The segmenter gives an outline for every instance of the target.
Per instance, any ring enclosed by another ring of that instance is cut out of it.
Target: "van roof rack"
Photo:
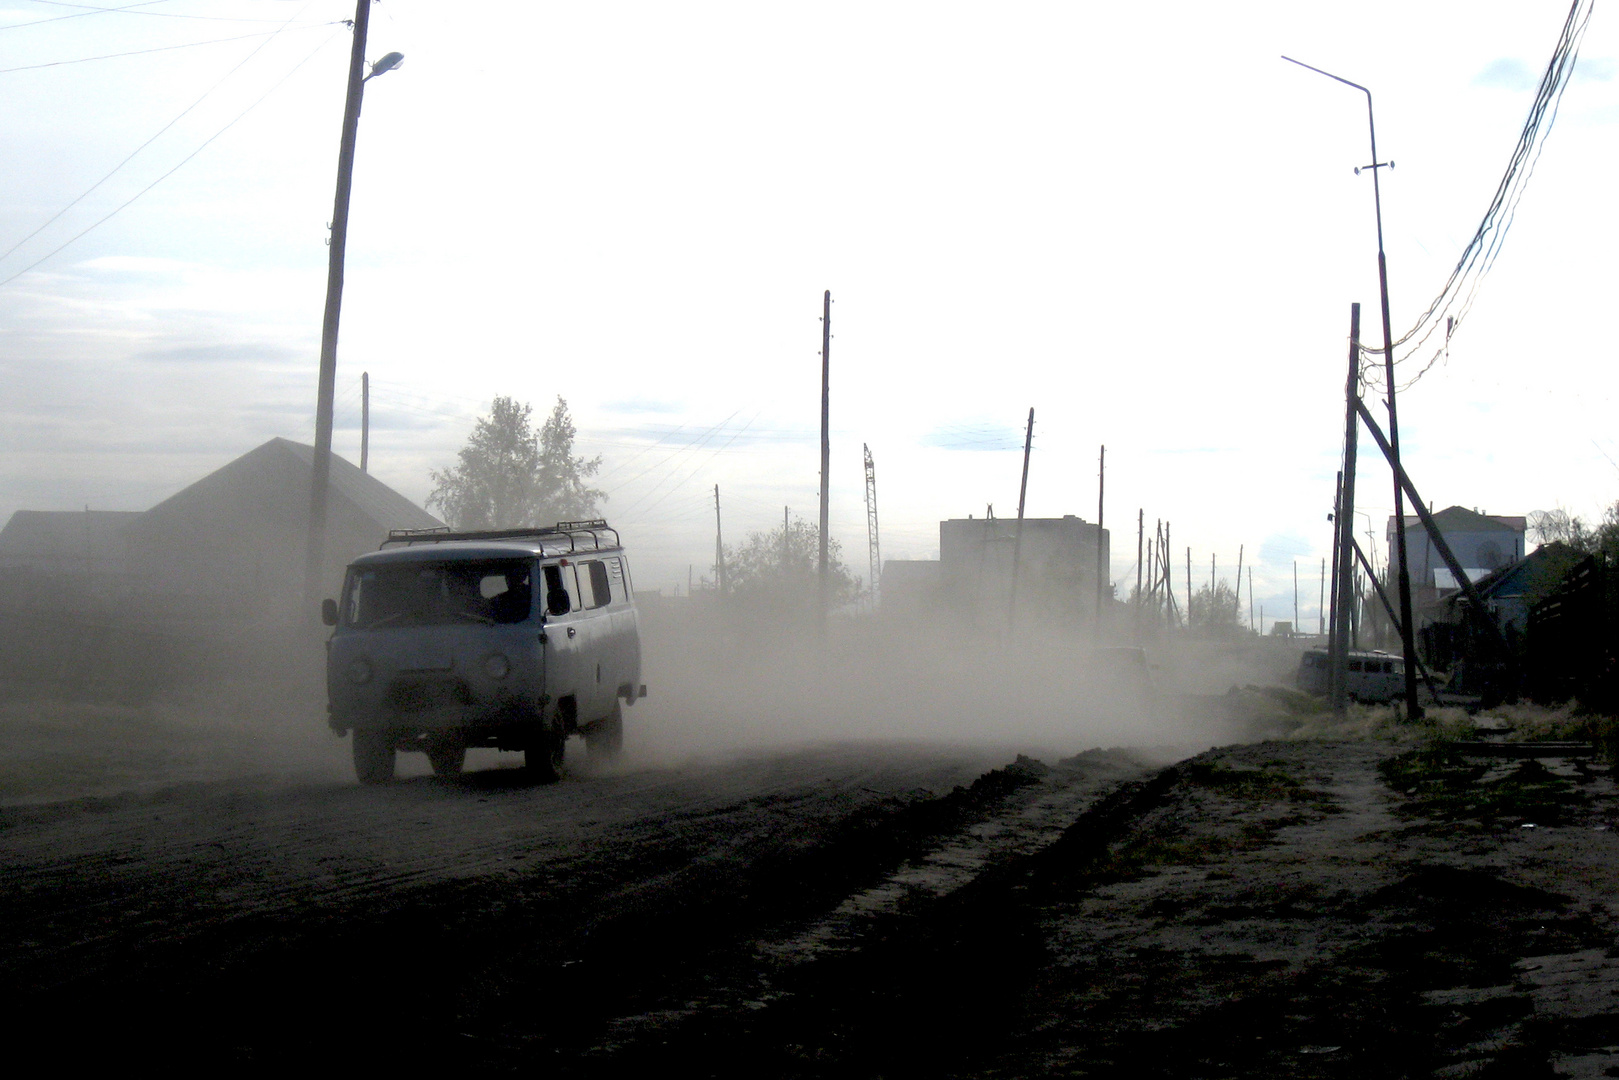
[[[553,546],[558,554],[587,550],[598,551],[622,546],[618,532],[603,519],[558,522],[552,527],[539,526],[494,530],[474,530],[458,531],[445,527],[422,529],[391,529],[381,547],[457,541],[499,541],[522,540],[533,541],[543,548]]]

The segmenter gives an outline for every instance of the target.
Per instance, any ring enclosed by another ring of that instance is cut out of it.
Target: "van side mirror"
[[[323,624],[329,627],[336,627],[338,620],[338,608],[335,599],[327,598],[322,601],[321,612]]]
[[[571,602],[570,597],[566,589],[550,589],[547,594],[547,607],[549,614],[557,616],[568,614],[571,609]]]

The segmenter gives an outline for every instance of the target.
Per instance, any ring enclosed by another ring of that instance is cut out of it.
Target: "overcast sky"
[[[1362,301],[1366,341],[1380,341],[1371,176],[1363,95],[1280,60],[1282,52],[1369,86],[1376,96],[1386,238],[1395,333],[1403,332],[1440,289],[1499,182],[1569,7],[1564,1],[1496,3],[478,4],[386,0],[373,6],[368,56],[403,51],[403,67],[369,83],[358,141],[337,385],[337,452],[358,460],[360,372],[372,374],[372,471],[418,502],[496,394],[571,405],[584,453],[602,455],[607,514],[638,552],[639,585],[669,589],[713,560],[713,485],[720,485],[729,538],[817,509],[820,295],[833,290],[831,524],[850,564],[867,571],[861,443],[875,455],[885,557],[934,557],[940,518],[1016,512],[1023,420],[1037,409],[1028,513],[1095,518],[1097,446],[1106,443],[1114,576],[1134,585],[1135,513],[1172,520],[1177,560],[1232,573],[1241,544],[1267,617],[1291,617],[1293,562],[1298,559],[1310,627],[1340,447],[1349,306]],[[311,441],[326,251],[353,3],[342,0],[166,0],[111,12],[37,0],[0,0],[0,252],[0,340],[0,521],[16,509],[143,509],[272,436]],[[1619,30],[1599,6],[1549,140],[1493,270],[1441,363],[1400,399],[1406,463],[1426,499],[1502,514],[1561,507],[1594,518],[1619,495],[1613,181],[1619,150]],[[1360,502],[1381,532],[1392,503],[1387,473],[1365,458]]]

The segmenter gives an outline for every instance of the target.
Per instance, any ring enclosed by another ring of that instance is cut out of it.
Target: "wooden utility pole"
[[[1189,545],[1186,549],[1187,606],[1186,610],[1188,631],[1192,628],[1192,605],[1193,599],[1191,569],[1191,550]]]
[[[784,505],[784,519],[782,561],[783,582],[786,582],[790,560],[789,544],[790,532],[788,507]]]
[[[362,472],[368,472],[369,418],[369,377],[368,372],[362,372],[362,430],[360,467]]]
[[[832,300],[829,290],[825,290],[823,300],[822,388],[821,393],[821,439],[818,574],[820,623],[824,633],[829,604],[829,495],[830,473],[829,406],[829,371],[830,307]]]
[[[1173,595],[1172,572],[1171,522],[1166,519],[1164,524],[1162,541],[1160,545],[1160,554],[1163,565],[1163,572],[1169,616],[1169,624],[1172,628],[1177,625],[1176,607]]]
[[[1293,560],[1293,632],[1298,634],[1300,627],[1299,621],[1298,600],[1298,590],[1297,559]]]
[[[1236,624],[1240,629],[1241,621],[1241,595],[1244,557],[1245,550],[1244,545],[1239,544],[1239,559],[1233,593],[1234,611],[1233,613]]]
[[[1252,570],[1250,566],[1248,573],[1248,605],[1249,625],[1251,634],[1255,630],[1254,617],[1253,592],[1252,579]]]
[[[716,592],[718,596],[723,597],[725,592],[724,552],[722,540],[720,491],[718,483],[714,487],[715,512],[716,517]]]
[[[1325,635],[1325,620],[1326,614],[1325,609],[1326,561],[1324,556],[1321,561],[1320,581],[1318,601],[1318,636]]]
[[[1348,611],[1344,609],[1344,601],[1354,584],[1354,562],[1349,553],[1354,545],[1355,490],[1357,461],[1358,419],[1355,404],[1358,398],[1360,355],[1360,304],[1352,303],[1351,312],[1348,370],[1345,387],[1346,409],[1343,468],[1338,498],[1335,545],[1338,561],[1336,567],[1333,647],[1329,683],[1330,703],[1335,713],[1342,715],[1347,707],[1347,668],[1349,643],[1354,636]]]
[[[1025,513],[1025,501],[1030,458],[1035,410],[1031,406],[1028,416],[1017,516],[1017,523],[1015,527],[1013,559],[1009,592],[1008,622],[1009,628],[1013,623],[1015,618],[1016,598],[1021,556],[1021,531]]]
[[[1138,508],[1138,536],[1137,579],[1134,597],[1135,635],[1139,646],[1141,634],[1141,608],[1143,600],[1142,589],[1143,583],[1144,517],[1144,508]]]
[[[323,320],[318,379],[317,406],[305,568],[305,608],[312,609],[321,592],[321,573],[325,559],[325,538],[336,375],[336,353],[344,271],[344,260],[354,152],[364,83],[365,49],[371,0],[357,0],[339,155],[334,209],[329,242],[328,280]]]
[[[1096,599],[1094,634],[1100,640],[1102,628],[1104,593],[1104,583],[1108,577],[1107,552],[1104,546],[1104,533],[1105,445],[1101,445],[1099,456],[1097,543],[1097,566]]]

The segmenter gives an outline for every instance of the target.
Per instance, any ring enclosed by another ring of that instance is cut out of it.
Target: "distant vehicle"
[[[356,777],[367,785],[392,780],[398,751],[424,751],[438,776],[459,775],[468,746],[524,752],[526,766],[544,783],[558,780],[567,737],[580,733],[592,758],[614,758],[622,747],[624,706],[644,696],[638,620],[627,559],[617,532],[601,520],[558,523],[554,528],[467,532],[395,529],[379,551],[360,556],[349,566],[340,600],[323,601],[323,621],[334,629],[327,647],[328,724],[340,735],[351,733]]]
[[[1370,703],[1386,703],[1403,698],[1405,689],[1403,657],[1380,651],[1351,650],[1348,655],[1346,690],[1349,697],[1356,701]],[[1299,688],[1309,693],[1326,694],[1330,689],[1330,657],[1327,649],[1314,648],[1303,650],[1296,679]]]

